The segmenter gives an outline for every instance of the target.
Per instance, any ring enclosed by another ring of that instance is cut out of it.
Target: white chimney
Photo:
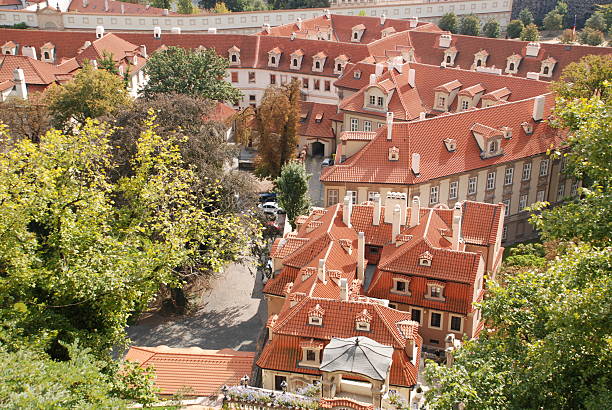
[[[271,28],[270,24],[266,23],[263,26],[263,30],[267,33],[269,34],[271,30]]]
[[[380,223],[381,211],[381,200],[380,193],[379,195],[378,193],[374,195],[374,200],[373,221],[373,225],[377,227]]]
[[[164,16],[168,16],[169,14],[169,10],[165,8],[162,11],[162,15]]]
[[[104,0],[104,11],[107,12],[109,11],[109,4],[108,0]]]
[[[526,47],[526,54],[527,56],[536,57],[538,56],[540,48],[540,43],[538,42],[529,42]]]
[[[418,196],[414,196],[411,203],[411,209],[409,225],[410,227],[414,227],[418,225],[419,225],[420,219],[420,199]]]
[[[401,56],[397,56],[393,58],[394,63],[394,67],[401,75],[403,68],[403,57]]]
[[[352,197],[351,192],[353,191],[347,191],[347,193],[345,197],[344,196],[343,218],[343,222],[347,227],[351,228],[351,224],[352,202]]]
[[[426,112],[420,112],[419,115],[419,120],[425,120],[426,118]]]
[[[211,27],[213,28],[208,28],[208,31],[207,29],[208,34],[217,34],[217,28]]]
[[[532,116],[534,121],[540,121],[542,120],[544,115],[545,97],[544,95],[540,95],[534,98],[533,112]]]
[[[171,29],[171,33],[174,34],[181,34],[181,28],[179,27],[172,27]]]
[[[140,45],[140,50],[141,54],[144,58],[148,58],[147,49],[146,45]]]
[[[302,28],[302,20],[299,16],[296,21],[296,25],[300,31]]]
[[[388,192],[386,196],[385,205],[385,215],[384,219],[385,223],[393,223],[393,213],[395,206],[400,206],[400,226],[405,225],[407,216],[407,197],[406,193],[400,192]]]
[[[324,259],[319,259],[317,275],[318,275],[318,279],[322,281],[325,285],[327,282],[326,275],[326,271],[325,264],[326,260]]]
[[[418,17],[411,17],[407,20],[409,21],[409,26],[410,28],[414,28],[417,27],[418,23]]]
[[[459,250],[459,245],[461,236],[462,214],[462,207],[458,201],[453,208],[452,232],[452,250]]]
[[[160,39],[161,37],[161,27],[157,26],[155,26],[153,32],[153,37],[156,39]]]
[[[386,116],[387,134],[387,140],[391,141],[392,140],[393,128],[393,120],[394,116],[393,112],[387,112]]]
[[[539,80],[540,73],[538,72],[527,72],[526,74],[526,78],[535,80]]]
[[[449,34],[441,34],[439,40],[439,47],[443,48],[447,48],[450,47],[452,39],[452,36]]]
[[[290,36],[290,40],[295,40],[296,36],[296,33],[294,32],[292,32]]]
[[[383,25],[385,24],[386,20],[386,16],[383,12],[383,14],[381,14],[380,19],[380,24]]]
[[[124,3],[121,3],[121,14],[125,14],[125,7]]]
[[[376,80],[377,76],[376,74],[370,74],[369,81],[369,85],[374,85],[376,84]]]
[[[331,15],[330,11],[328,10],[330,9],[325,9],[324,12],[325,17],[328,19],[330,19]]]
[[[365,236],[364,232],[358,232],[358,251],[357,255],[358,257],[357,278],[364,284],[365,270]]]
[[[88,6],[88,0],[83,0],[82,3],[82,7],[85,8]]]
[[[95,69],[98,69],[98,64],[96,59],[92,59],[94,60],[91,60],[92,67]]]
[[[377,77],[381,75],[382,75],[384,69],[384,65],[381,63],[376,63],[375,68],[375,73]]]
[[[103,26],[99,25],[100,26],[96,26],[96,38],[98,39],[103,37],[104,35],[104,31],[105,31]]]
[[[418,153],[413,153],[412,156],[411,166],[413,173],[417,176],[421,175],[420,174],[420,154]]]
[[[24,46],[22,49],[22,53],[23,55],[31,58],[36,60],[37,58],[36,52],[36,48],[32,46]]]
[[[13,70],[13,75],[15,84],[15,88],[16,96],[24,100],[28,98],[27,86],[25,81],[25,77],[23,69],[17,68]]]
[[[410,68],[408,72],[408,83],[413,89],[415,86],[415,69]]]
[[[400,232],[401,210],[400,205],[395,205],[394,210],[393,208],[392,230],[392,243],[396,244],[396,238],[399,234]]]
[[[346,278],[341,278],[339,282],[340,288],[340,300],[343,301],[348,301],[349,299],[348,287],[348,283]]]

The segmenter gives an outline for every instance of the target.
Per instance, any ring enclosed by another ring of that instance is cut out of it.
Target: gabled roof
[[[58,81],[58,76],[68,72],[61,68],[52,64],[33,59],[29,57],[17,55],[5,55],[0,57],[0,81],[13,81],[13,73],[16,68],[21,68],[24,72],[26,84],[39,85],[47,86]]]
[[[333,104],[326,104],[304,101],[300,103],[303,121],[300,124],[299,135],[318,138],[328,139],[335,138],[335,135],[332,126],[332,119],[337,113],[337,106]]]

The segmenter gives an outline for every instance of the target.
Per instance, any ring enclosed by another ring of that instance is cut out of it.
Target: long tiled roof
[[[24,56],[8,55],[0,56],[0,81],[13,81],[13,71],[17,68],[21,68],[24,72],[25,80],[27,84],[40,85],[46,86],[59,81],[58,77],[67,74],[67,71],[61,69],[60,67]]]
[[[331,138],[336,138],[332,128],[332,119],[337,113],[337,106],[333,104],[326,104],[304,101],[300,103],[301,109],[301,118],[299,134],[300,135],[308,137]]]

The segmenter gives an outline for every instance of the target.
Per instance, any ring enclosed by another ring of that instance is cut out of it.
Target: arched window
[[[315,65],[316,69],[320,69],[320,62],[318,61],[314,63],[316,64]]]
[[[342,71],[342,66],[341,64],[337,64],[337,71]]]
[[[510,63],[509,68],[510,71],[514,71],[515,69],[515,65],[514,63]]]
[[[446,63],[449,64],[451,63],[451,57],[449,54],[446,59]]]
[[[45,51],[44,54],[44,59],[48,60],[49,58],[50,60],[50,56],[48,51]]]
[[[232,62],[237,62],[237,56],[234,54],[232,54],[231,59]]]
[[[546,65],[543,69],[543,74],[547,75],[548,73],[549,75],[549,67],[547,66]]]
[[[6,50],[5,53],[7,55],[11,55],[12,54],[10,50]]]
[[[271,58],[271,64],[276,64],[276,59],[273,55]]]
[[[482,61],[483,60],[479,59],[478,58],[476,66],[478,67],[482,66]]]
[[[356,39],[358,39],[358,32],[354,32],[353,34],[353,38]]]
[[[497,151],[497,143],[496,141],[492,141],[489,146],[489,150],[492,154],[493,153]]]
[[[298,65],[298,61],[295,57],[293,60],[293,66],[297,66]]]

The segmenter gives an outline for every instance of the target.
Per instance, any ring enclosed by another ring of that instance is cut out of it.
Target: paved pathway
[[[323,206],[323,194],[322,183],[320,182],[321,164],[323,157],[319,156],[307,156],[305,162],[305,166],[308,173],[313,174],[309,182],[309,191],[313,205],[316,206]]]
[[[201,308],[192,315],[175,317],[156,315],[142,320],[137,324],[128,328],[127,333],[135,346],[151,346],[166,345],[172,347],[199,347],[205,349],[214,349],[231,348],[244,351],[255,351],[257,339],[267,319],[266,304],[262,299],[262,288],[261,277],[256,277],[255,268],[249,265],[231,264],[222,275],[212,281],[211,287],[202,297],[204,302]]]

